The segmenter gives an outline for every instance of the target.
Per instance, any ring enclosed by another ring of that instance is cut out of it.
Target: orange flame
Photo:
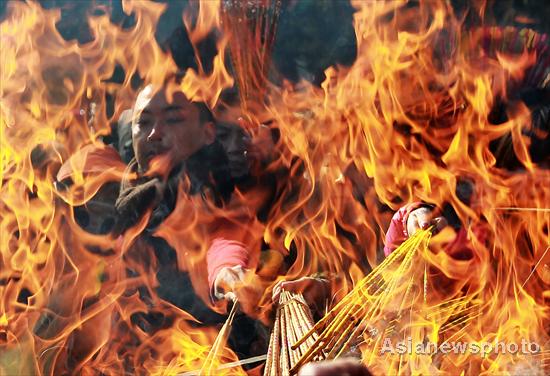
[[[430,315],[412,313],[407,327],[413,342],[454,340],[472,344],[534,342],[542,347],[537,354],[472,353],[437,356],[380,356],[363,347],[363,361],[378,373],[448,374],[544,373],[548,365],[550,275],[549,230],[550,174],[547,166],[532,160],[529,149],[535,133],[528,105],[510,97],[513,90],[542,59],[533,45],[533,34],[521,34],[515,29],[465,30],[448,3],[436,0],[413,6],[404,1],[353,1],[358,58],[351,67],[330,67],[321,88],[303,82],[293,87],[266,85],[265,108],[256,109],[255,118],[272,119],[281,136],[264,171],[277,176],[276,193],[265,222],[255,219],[266,192],[238,188],[230,205],[220,209],[188,195],[181,184],[177,208],[156,232],[176,250],[179,268],[188,272],[201,300],[210,305],[204,265],[210,226],[220,217],[232,224],[224,230],[256,250],[255,263],[260,264],[259,247],[262,240],[272,249],[285,255],[295,253],[296,259],[284,276],[288,279],[324,270],[335,277],[335,296],[343,295],[380,262],[380,250],[391,213],[405,202],[422,200],[452,206],[464,231],[461,240],[468,245],[467,258],[450,227],[434,237],[422,263],[412,265],[416,276],[427,263],[431,281],[428,285]],[[112,23],[106,14],[87,17],[93,40],[84,44],[64,40],[56,28],[61,11],[44,9],[37,3],[10,2],[5,20],[0,25],[2,48],[0,56],[0,297],[0,370],[5,374],[122,373],[172,374],[200,369],[219,328],[197,328],[194,317],[158,297],[155,255],[150,247],[137,243],[138,252],[130,245],[146,224],[146,217],[121,239],[85,232],[75,219],[73,208],[92,204],[102,185],[122,177],[118,165],[101,173],[85,171],[82,163],[73,163],[73,185],[63,193],[54,188],[59,166],[86,146],[103,148],[102,137],[110,135],[110,123],[131,106],[136,95],[131,79],[137,75],[146,83],[160,84],[178,68],[153,38],[165,6],[154,2],[122,1],[125,14],[134,14],[136,25],[126,29]],[[220,33],[212,72],[187,69],[180,88],[190,99],[216,106],[223,90],[237,82],[227,70],[227,51],[232,35],[221,27],[220,1],[202,1],[197,12],[188,12],[183,18],[194,46],[214,30]],[[245,312],[268,322],[270,284],[279,276],[253,276],[255,289],[243,303]],[[165,328],[153,332],[135,315],[158,311],[170,319]],[[506,119],[494,125],[490,114],[498,100],[507,100]],[[466,205],[456,192],[463,180],[471,181],[472,200]],[[501,167],[508,154],[512,154],[522,167],[512,170]],[[123,83],[109,82],[117,65],[124,67]],[[227,347],[220,356],[220,364],[236,360],[236,355]],[[514,48],[505,47],[508,36],[518,34]],[[242,374],[244,369],[236,367],[219,372]],[[108,111],[107,95],[114,99],[114,111]],[[549,85],[547,65],[540,83]],[[488,36],[498,47],[483,48]],[[458,311],[463,322],[448,324]]]

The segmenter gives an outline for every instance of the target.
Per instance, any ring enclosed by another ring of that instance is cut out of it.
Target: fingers
[[[430,226],[432,219],[433,212],[430,210],[426,208],[422,208],[416,211],[416,217],[417,229],[426,229]]]
[[[236,266],[231,269],[236,273],[237,279],[237,281],[242,282],[243,282],[244,284],[247,271],[246,269],[239,265]]]
[[[235,277],[233,272],[230,268],[226,267],[220,270],[217,275],[214,284],[214,296],[218,299],[225,299],[226,290],[230,290],[234,283],[233,281]]]
[[[235,293],[233,292],[228,292],[223,296],[223,300],[224,299],[228,301],[232,301],[234,304],[237,300],[237,297]]]
[[[294,291],[294,289],[296,281],[288,281],[282,280],[278,282],[277,282],[272,291],[272,301],[274,302],[278,301],[280,294],[281,293],[283,289],[287,291]]]
[[[314,279],[310,277],[303,277],[296,280],[291,281],[287,281],[281,280],[274,286],[272,294],[272,301],[274,302],[278,301],[278,299],[282,290],[294,292],[303,292],[313,283]]]
[[[424,230],[427,229],[431,226],[435,226],[433,232],[436,233],[442,230],[448,223],[444,217],[440,216],[434,218],[434,211],[428,208],[423,207],[415,210],[410,213],[407,222],[407,231],[410,237],[419,230],[422,229]]]
[[[409,235],[410,236],[414,235],[420,228],[417,217],[413,214],[411,214],[407,222],[407,231]]]
[[[277,283],[274,288],[272,294],[272,301],[276,303],[279,299],[280,295],[283,290],[290,291],[294,291],[295,281],[286,281],[282,280]]]
[[[432,223],[435,227],[433,232],[436,233],[440,232],[443,228],[447,226],[448,224],[447,220],[443,217],[437,217],[432,220]]]
[[[407,231],[409,236],[411,236],[419,230],[428,228],[430,224],[431,220],[432,212],[427,208],[423,207],[412,211],[409,215],[407,222]]]
[[[286,281],[282,280],[278,282],[277,282],[272,291],[272,300],[273,302],[277,302],[279,298],[280,294],[282,290],[282,287],[285,282]]]
[[[214,293],[218,299],[224,299],[227,292],[232,292],[238,279],[238,277],[234,270],[230,268],[223,268],[218,274],[216,281],[218,282],[214,287]]]
[[[231,267],[225,267],[220,270],[217,275],[213,285],[214,295],[216,299],[220,299],[235,300],[236,296],[235,291],[241,286],[245,283],[246,273],[248,271],[238,264],[237,266]]]
[[[225,299],[226,294],[225,294],[223,289],[216,286],[214,286],[214,296],[217,300],[221,300]]]

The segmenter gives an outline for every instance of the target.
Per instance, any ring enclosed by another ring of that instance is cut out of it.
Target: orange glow
[[[494,125],[489,118],[497,100],[505,100],[540,59],[532,44],[532,34],[512,28],[478,28],[466,31],[447,1],[426,1],[417,6],[406,6],[407,1],[352,1],[358,57],[351,67],[332,66],[320,88],[306,82],[276,86],[267,82],[269,54],[251,57],[231,75],[228,65],[236,38],[219,1],[194,2],[182,17],[194,46],[213,31],[219,34],[212,71],[187,69],[180,85],[187,97],[215,108],[224,89],[249,84],[250,103],[240,103],[245,127],[255,136],[259,131],[258,119],[270,119],[281,134],[264,172],[287,172],[276,184],[277,195],[263,224],[254,217],[266,193],[238,188],[230,205],[221,208],[186,193],[187,181],[179,186],[177,208],[155,232],[176,250],[179,268],[188,272],[197,295],[217,312],[226,312],[223,304],[210,302],[205,263],[210,227],[221,217],[230,224],[226,230],[258,251],[262,240],[278,254],[296,253],[296,260],[283,278],[290,279],[322,271],[338,277],[331,297],[337,302],[382,261],[379,253],[392,213],[405,203],[421,200],[454,207],[471,252],[464,259],[445,251],[457,235],[451,227],[432,237],[430,246],[408,270],[389,270],[388,281],[398,273],[413,278],[429,273],[426,303],[419,292],[402,305],[389,298],[384,310],[409,309],[411,318],[398,334],[408,333],[414,342],[454,340],[473,344],[534,342],[542,346],[539,354],[450,354],[446,356],[381,356],[369,345],[359,346],[363,361],[377,374],[514,374],[548,372],[550,273],[550,169],[532,160],[528,150],[534,133],[530,110],[522,101],[511,102],[504,120]],[[87,146],[103,147],[102,138],[111,134],[110,124],[132,105],[137,93],[131,78],[137,74],[146,83],[160,84],[178,68],[156,42],[154,34],[165,5],[154,2],[123,0],[123,12],[135,15],[136,24],[126,29],[111,22],[108,14],[87,16],[93,40],[85,44],[64,40],[55,27],[61,11],[44,9],[36,2],[10,1],[0,34],[0,373],[57,375],[67,372],[116,375],[125,373],[171,375],[200,369],[221,326],[198,327],[195,317],[157,296],[156,260],[152,248],[135,240],[147,223],[148,215],[120,238],[86,232],[78,225],[72,208],[91,203],[103,184],[121,179],[123,171],[119,163],[100,171],[85,171],[81,159],[73,159],[73,186],[62,192],[53,186],[60,166]],[[242,311],[269,324],[272,284],[283,276],[250,275],[252,288],[241,298]],[[170,324],[153,333],[132,321],[137,313],[159,311],[171,319]],[[472,182],[473,197],[469,205],[462,202],[455,191],[464,179]],[[228,346],[221,351],[215,365],[238,361],[237,356]],[[502,169],[502,160],[512,155],[518,160],[519,168]],[[123,83],[109,82],[117,65],[125,70]],[[242,367],[219,369],[220,374],[245,374]],[[113,96],[114,111],[107,111],[106,95]],[[396,300],[405,293],[402,285],[390,295]],[[513,47],[505,47],[511,35],[519,35]],[[255,255],[254,266],[261,270],[261,256]],[[489,37],[496,47],[481,47]],[[389,318],[380,313],[380,326]],[[549,83],[547,66],[542,81]],[[259,82],[245,81],[247,73]]]

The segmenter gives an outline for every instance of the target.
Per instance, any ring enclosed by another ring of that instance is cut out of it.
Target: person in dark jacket
[[[234,185],[227,156],[221,144],[217,141],[214,120],[210,111],[204,103],[191,101],[180,90],[176,80],[169,80],[161,87],[147,86],[139,93],[131,115],[132,146],[135,156],[129,163],[116,204],[117,219],[113,232],[119,244],[126,244],[125,257],[147,261],[147,255],[154,254],[151,264],[155,266],[157,287],[143,286],[138,290],[142,299],[154,302],[153,294],[189,313],[203,325],[218,325],[225,321],[225,315],[211,309],[215,297],[231,300],[236,296],[235,291],[246,284],[245,280],[256,261],[254,256],[255,242],[250,240],[253,232],[248,225],[254,226],[254,218],[248,218],[245,214],[233,221],[222,217],[211,222],[207,231],[208,250],[204,269],[207,275],[211,302],[196,290],[202,288],[184,266],[180,265],[182,259],[181,250],[173,246],[173,240],[158,232],[172,215],[185,215],[177,212],[178,202],[189,197],[203,198],[205,209],[216,207],[220,210],[230,204]],[[228,341],[239,357],[257,355],[265,351],[261,324],[241,313],[233,322],[233,334]],[[150,312],[138,312],[133,315],[132,322],[148,332],[160,329],[167,324],[167,318],[152,305]],[[140,267],[127,271],[131,275],[138,273]]]

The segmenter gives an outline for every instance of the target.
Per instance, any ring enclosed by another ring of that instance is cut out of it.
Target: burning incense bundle
[[[411,306],[406,303],[411,301],[412,291],[416,281],[417,277],[426,279],[425,267],[419,268],[413,268],[413,257],[418,250],[426,248],[431,236],[431,229],[419,231],[400,246],[366,277],[358,283],[356,287],[311,329],[290,347],[291,351],[302,349],[305,343],[307,349],[298,360],[291,365],[290,374],[295,374],[304,363],[321,359],[334,359],[342,355],[356,339],[365,334],[369,340],[369,333],[374,330],[376,323],[388,320],[384,315],[388,310],[388,306],[397,311],[397,315],[387,323],[386,332],[391,332],[400,321],[405,310]],[[425,280],[421,289],[425,299],[426,291]],[[418,269],[418,273],[411,273],[411,269]]]
[[[219,352],[224,348],[228,338],[236,311],[237,311],[238,301],[235,301],[230,312],[228,317],[217,336],[215,341],[209,353],[206,358],[200,371],[199,370],[199,375],[211,375],[217,368],[215,364],[218,357]]]
[[[266,87],[268,73],[271,61],[271,54],[275,39],[276,29],[281,7],[281,0],[263,0],[247,1],[226,0],[222,1],[222,21],[225,31],[230,33],[229,48],[241,99],[241,104],[245,113],[250,100],[262,102]]]
[[[313,324],[311,312],[302,294],[298,294],[285,291],[282,291],[280,298],[275,321],[270,340],[266,363],[264,372],[264,376],[269,376],[288,375],[291,368],[295,366],[299,360],[308,350],[313,344],[317,336],[314,332],[298,346],[291,346],[298,340],[311,331]]]

